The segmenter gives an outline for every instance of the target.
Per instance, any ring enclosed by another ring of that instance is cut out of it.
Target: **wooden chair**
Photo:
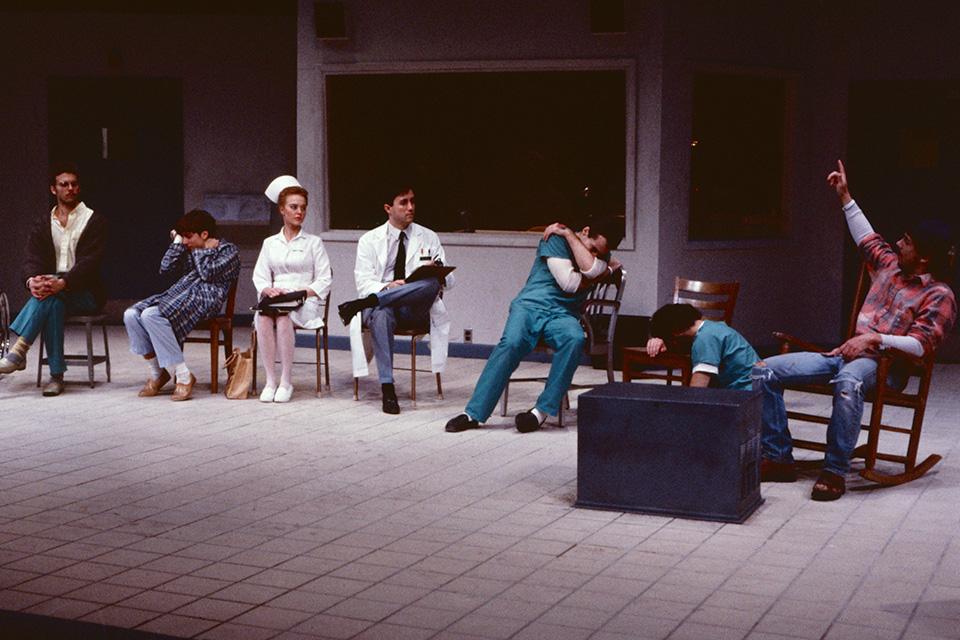
[[[739,282],[707,282],[676,277],[673,302],[689,304],[700,310],[705,319],[719,320],[731,325],[739,289]],[[665,381],[667,385],[677,382],[685,386],[689,385],[692,367],[689,355],[667,351],[652,358],[646,354],[646,347],[624,347],[623,354],[623,381],[627,382],[637,379],[652,379]]]
[[[417,328],[419,329],[399,330],[395,330],[395,336],[405,336],[410,338],[410,367],[399,367],[394,364],[394,370],[410,371],[411,375],[411,380],[410,384],[411,392],[411,401],[414,408],[416,408],[416,379],[417,373],[433,373],[431,369],[418,369],[416,365],[417,357],[417,345],[418,341],[427,336],[429,332],[428,328]],[[443,396],[441,376],[439,372],[434,374],[436,379],[437,393],[440,400],[443,400]],[[353,380],[354,400],[359,400],[359,378],[354,377]],[[366,332],[369,330],[365,328],[362,331]]]
[[[306,329],[295,325],[294,330],[314,331],[315,341],[316,393],[320,394],[322,386],[321,370],[325,371],[325,380],[326,390],[330,390],[329,354],[328,347],[328,320],[330,295],[329,291],[323,302],[323,326],[316,329]],[[258,354],[256,329],[254,328],[251,338],[251,344],[254,369],[252,387],[254,393],[257,389]],[[308,362],[295,360],[293,364],[315,364]]]
[[[84,326],[86,341],[86,353],[80,354],[64,354],[65,361],[85,364],[87,368],[89,386],[93,389],[95,382],[95,365],[105,364],[107,382],[111,382],[111,369],[107,328],[108,315],[104,314],[91,314],[87,315],[69,315],[65,317],[64,322],[65,326]],[[45,338],[42,330],[39,338],[37,379],[36,386],[40,388],[43,368],[50,361],[44,355]],[[94,354],[93,339],[93,326],[99,326],[101,330],[103,343],[103,354]]]
[[[928,392],[931,384],[934,361],[932,353],[920,359],[895,349],[886,349],[880,357],[877,372],[877,383],[875,389],[865,396],[865,402],[871,402],[869,422],[861,425],[861,429],[868,432],[867,442],[856,447],[852,457],[864,459],[864,468],[859,474],[865,479],[883,485],[898,485],[921,477],[942,459],[940,455],[932,454],[917,463],[919,445]],[[870,274],[864,263],[861,268],[846,336],[852,338],[856,329],[858,313],[870,287]],[[774,332],[774,336],[782,343],[782,354],[793,350],[810,351],[826,351],[830,349],[801,340],[784,332]],[[907,436],[906,453],[891,453],[879,451],[880,437],[883,432]],[[884,409],[889,406],[907,408],[913,412],[909,427],[884,423]],[[904,391],[887,386],[887,378],[893,366],[904,367],[910,377]],[[833,397],[833,387],[828,384],[810,385],[785,385],[785,389]],[[830,417],[787,409],[788,420],[808,422],[827,425]],[[795,447],[825,452],[826,443],[794,438],[792,443]],[[877,460],[903,465],[903,472],[890,474],[875,469]]]
[[[184,343],[210,343],[211,371],[211,387],[210,392],[214,394],[218,392],[219,347],[221,334],[223,339],[224,358],[229,357],[233,347],[233,320],[238,280],[236,278],[230,286],[226,300],[224,312],[207,320],[202,321],[195,326],[192,331],[209,332],[209,335],[195,336],[189,335],[185,338]]]
[[[614,359],[613,344],[618,316],[625,287],[626,273],[621,268],[613,279],[598,282],[592,289],[581,307],[580,320],[587,338],[583,351],[591,357],[604,355],[608,382],[614,382]],[[522,382],[546,382],[547,376],[535,377],[510,377],[501,397],[501,416],[507,416],[510,384]],[[563,408],[569,408],[569,397],[565,394],[558,417],[558,424],[563,427]],[[534,350],[539,352],[552,353],[551,349],[542,340]],[[596,384],[571,384],[570,389],[580,389],[593,388]]]

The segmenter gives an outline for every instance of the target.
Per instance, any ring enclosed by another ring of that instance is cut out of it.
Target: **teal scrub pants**
[[[87,291],[60,292],[59,294],[40,300],[31,296],[10,327],[13,332],[31,344],[35,341],[40,332],[44,331],[44,341],[51,375],[57,376],[63,374],[66,369],[64,354],[64,322],[66,315],[94,312],[98,307],[93,294]]]
[[[464,411],[471,417],[481,423],[489,418],[509,379],[523,358],[533,350],[541,339],[555,351],[546,384],[535,405],[538,410],[547,415],[557,415],[564,395],[569,387],[583,351],[585,339],[584,331],[577,317],[565,309],[547,310],[515,300],[511,305],[509,315],[501,339],[491,354],[477,383],[473,394]]]

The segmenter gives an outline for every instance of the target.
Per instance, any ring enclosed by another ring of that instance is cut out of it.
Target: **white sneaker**
[[[259,400],[263,402],[269,403],[274,401],[277,391],[277,387],[273,386],[265,386],[260,395]]]
[[[289,402],[291,398],[294,389],[292,385],[280,385],[277,389],[274,398],[274,402],[278,403],[282,403]]]

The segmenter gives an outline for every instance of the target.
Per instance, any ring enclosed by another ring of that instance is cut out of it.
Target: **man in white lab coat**
[[[440,373],[445,365],[449,335],[450,321],[440,294],[441,289],[452,287],[455,281],[451,273],[443,281],[429,279],[406,283],[406,277],[424,264],[444,264],[445,255],[437,234],[431,230],[413,222],[415,215],[415,192],[407,184],[388,190],[384,205],[387,221],[382,225],[367,232],[359,239],[355,267],[355,277],[359,298],[339,305],[338,310],[344,324],[349,325],[355,378],[367,375],[367,363],[362,342],[362,327],[370,330],[382,393],[382,408],[385,413],[398,414],[400,410],[393,382],[393,342],[396,329],[419,329],[429,332],[433,373]]]

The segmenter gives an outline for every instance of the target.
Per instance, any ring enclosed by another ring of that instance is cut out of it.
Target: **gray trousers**
[[[364,310],[362,317],[364,326],[370,329],[374,352],[377,363],[379,381],[383,384],[393,382],[393,364],[394,336],[396,330],[422,329],[426,332],[429,328],[430,310],[440,290],[440,283],[435,279],[425,279],[376,293],[379,302],[376,307]]]

